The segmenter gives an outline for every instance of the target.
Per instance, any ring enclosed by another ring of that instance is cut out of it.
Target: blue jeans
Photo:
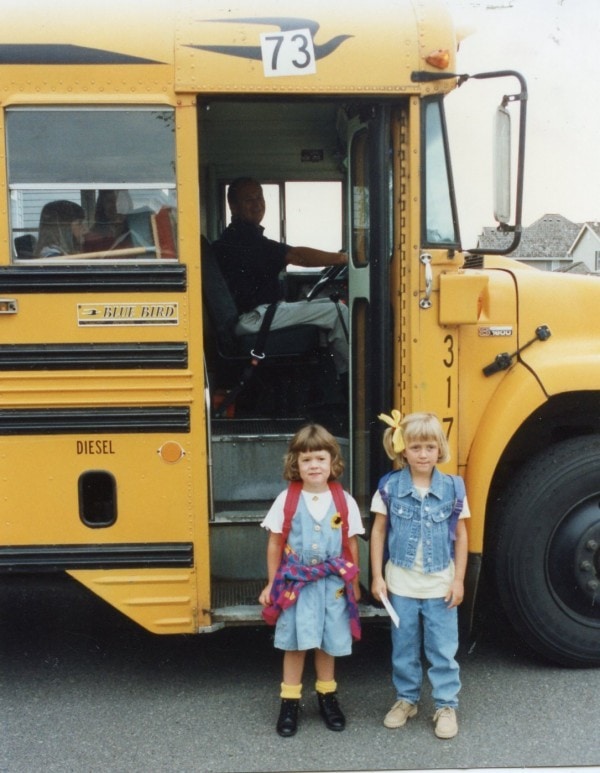
[[[459,666],[455,658],[458,647],[458,627],[457,608],[448,609],[444,598],[426,599],[415,599],[389,593],[389,599],[400,619],[399,627],[391,626],[392,648],[392,678],[398,698],[416,705],[420,697],[423,675],[421,648],[423,643],[426,658],[429,664],[428,674],[436,709],[448,706],[454,708],[458,707],[458,694],[460,690]]]

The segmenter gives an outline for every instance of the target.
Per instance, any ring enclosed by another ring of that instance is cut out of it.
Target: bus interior
[[[290,438],[303,424],[313,421],[324,425],[338,438],[346,464],[342,483],[353,492],[367,521],[371,490],[370,403],[381,405],[381,392],[389,389],[389,372],[377,365],[379,378],[373,376],[377,353],[386,343],[380,327],[372,324],[369,301],[371,208],[376,195],[369,197],[369,122],[376,110],[371,105],[323,99],[315,100],[210,100],[199,104],[200,187],[204,297],[204,329],[212,484],[211,554],[214,578],[263,578],[266,537],[255,528],[285,483],[282,478],[283,458]],[[210,244],[229,222],[226,200],[227,185],[238,176],[250,176],[262,184],[266,202],[265,236],[291,244],[352,253],[349,267],[342,269],[303,269],[290,265],[282,278],[284,299],[291,301],[321,297],[350,307],[349,339],[351,370],[349,390],[344,393],[337,381],[330,357],[317,340],[305,341],[297,329],[281,349],[275,333],[272,340],[273,352],[252,368],[248,351],[227,356],[218,330],[223,318],[223,294],[208,265],[212,263]],[[389,244],[383,244],[385,255],[390,256]],[[239,530],[238,538],[231,539],[233,530]],[[377,450],[374,465],[382,458]],[[389,259],[381,267],[388,271]],[[216,600],[217,608],[227,604]]]

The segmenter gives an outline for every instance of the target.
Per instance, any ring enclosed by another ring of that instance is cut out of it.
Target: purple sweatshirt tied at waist
[[[352,637],[358,641],[361,636],[361,630],[358,606],[352,583],[359,571],[358,567],[353,563],[341,557],[330,558],[318,564],[310,566],[303,565],[290,547],[286,545],[280,566],[275,576],[271,592],[272,604],[262,609],[262,616],[267,624],[274,625],[282,611],[292,606],[296,603],[299,593],[307,583],[321,579],[334,574],[339,576],[345,583]]]

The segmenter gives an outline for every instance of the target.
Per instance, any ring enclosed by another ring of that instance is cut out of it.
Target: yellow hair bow
[[[400,412],[396,409],[392,409],[391,416],[382,413],[378,415],[378,418],[390,426],[394,431],[392,435],[392,445],[395,453],[399,454],[405,449],[405,445],[400,424],[402,417]]]

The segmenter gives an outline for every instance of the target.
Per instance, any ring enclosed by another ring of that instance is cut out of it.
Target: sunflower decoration
[[[332,528],[338,529],[341,527],[342,523],[342,518],[339,512],[337,512],[332,516],[331,523]]]
[[[338,588],[335,594],[335,599],[339,599],[345,596],[345,586],[340,586],[342,587]]]

